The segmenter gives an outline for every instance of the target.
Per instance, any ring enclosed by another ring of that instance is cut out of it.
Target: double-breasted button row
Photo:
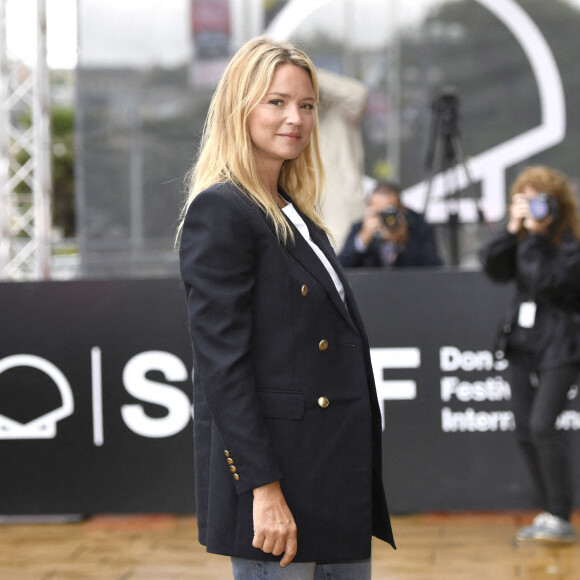
[[[235,480],[239,480],[240,478],[237,472],[237,469],[234,463],[233,457],[232,459],[228,450],[224,450],[224,453],[226,457],[226,460],[229,466],[229,468],[232,473]]]
[[[308,293],[308,286],[305,284],[304,283],[301,287],[301,292],[302,296],[306,296]]]
[[[318,347],[320,351],[326,351],[328,347],[329,344],[327,340],[326,339],[322,339],[319,343]]]
[[[322,396],[318,398],[318,405],[322,408],[326,408],[329,406],[330,402],[328,398],[324,396]]]

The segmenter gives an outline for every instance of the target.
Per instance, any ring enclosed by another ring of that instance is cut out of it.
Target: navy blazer
[[[197,195],[189,207],[184,221],[180,250],[181,273],[185,286],[194,359],[194,420],[196,507],[200,541],[212,553],[264,560],[280,560],[253,547],[253,488],[278,480],[298,528],[298,551],[294,561],[343,561],[369,558],[372,534],[394,545],[382,481],[381,420],[371,366],[368,340],[349,284],[324,232],[303,216],[313,239],[326,255],[345,287],[346,304],[342,301],[326,269],[293,224],[295,242],[281,245],[264,213],[232,184],[217,184]]]

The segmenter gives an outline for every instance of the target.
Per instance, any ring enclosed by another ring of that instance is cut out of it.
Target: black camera
[[[396,206],[389,206],[379,213],[381,219],[386,228],[393,231],[398,229],[400,225],[401,209]]]
[[[432,101],[432,109],[436,117],[437,123],[437,127],[441,135],[450,136],[459,134],[458,124],[459,116],[459,99],[454,88],[447,87]]]
[[[541,221],[551,214],[555,219],[557,215],[557,202],[555,198],[541,191],[536,197],[529,200],[529,205],[530,213],[535,220]]]

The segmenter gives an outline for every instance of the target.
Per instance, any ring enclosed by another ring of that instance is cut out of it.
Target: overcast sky
[[[187,60],[190,54],[188,0],[78,0],[81,24],[79,33],[82,63],[92,65],[174,65]],[[358,43],[375,44],[384,43],[394,18],[403,26],[411,26],[421,21],[427,11],[442,0],[330,0],[303,25],[302,30],[323,30],[348,34]],[[49,65],[53,68],[74,68],[79,56],[77,48],[77,0],[47,0],[48,55]],[[30,62],[35,59],[34,31],[33,27],[36,0],[7,0],[7,40],[9,48],[15,55]],[[237,5],[260,5],[263,0],[233,0]],[[580,0],[567,1],[580,7]]]
[[[71,68],[75,66],[77,59],[76,18],[76,0],[47,0],[47,35],[49,66],[57,68]],[[34,23],[36,10],[36,0],[7,0],[6,8],[7,26],[7,41],[9,50],[18,57],[28,62],[34,62],[36,52]]]

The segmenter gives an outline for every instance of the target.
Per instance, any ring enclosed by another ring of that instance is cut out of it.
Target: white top
[[[296,227],[300,233],[318,257],[328,272],[343,302],[345,301],[345,297],[344,288],[336,272],[320,248],[312,241],[307,225],[291,203],[289,203],[281,209],[285,214]]]

